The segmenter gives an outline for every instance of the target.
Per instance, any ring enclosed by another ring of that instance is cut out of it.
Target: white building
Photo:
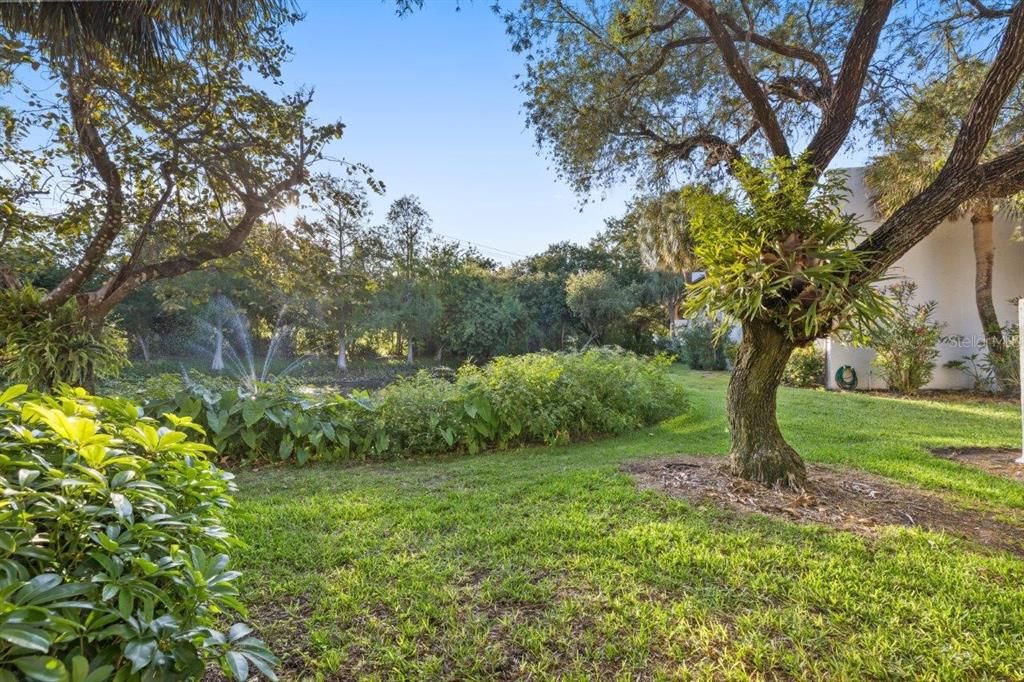
[[[975,264],[970,217],[945,221],[894,265],[889,274],[893,278],[909,278],[918,285],[917,302],[937,301],[935,319],[945,324],[944,335],[961,335],[967,340],[964,344],[945,343],[941,345],[933,380],[925,388],[940,389],[971,388],[971,380],[961,371],[942,367],[946,362],[979,352],[979,345],[984,338],[976,307],[974,286]],[[993,299],[1001,322],[1006,325],[1017,321],[1016,307],[1010,300],[1024,295],[1024,243],[1012,238],[1018,222],[1008,220],[996,214],[994,227]],[[825,341],[828,388],[837,388],[834,375],[838,368],[848,364],[856,370],[859,389],[885,389],[885,384],[872,366],[874,351],[864,348],[853,348],[831,339]],[[869,201],[863,178],[864,168],[848,170],[851,194],[847,210],[860,216],[866,229],[871,231],[879,225]]]

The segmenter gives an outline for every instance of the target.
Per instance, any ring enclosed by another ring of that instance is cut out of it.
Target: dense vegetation
[[[147,412],[158,415],[169,411],[193,419],[204,427],[217,454],[234,461],[294,461],[302,465],[314,459],[333,461],[380,459],[449,452],[473,452],[493,448],[504,449],[530,443],[561,444],[597,436],[620,433],[657,422],[680,411],[685,403],[681,388],[666,376],[667,360],[642,358],[629,353],[598,349],[577,353],[546,353],[498,358],[482,367],[465,365],[450,378],[433,376],[426,369],[371,394],[357,391],[348,397],[332,393],[304,393],[289,383],[261,384],[253,395],[224,380],[182,379],[165,375],[146,381],[141,390]]]
[[[0,395],[0,482],[4,490],[0,508],[0,680],[28,679],[57,682],[98,682],[109,679],[177,679],[200,676],[211,661],[238,680],[247,680],[250,668],[271,675],[276,660],[242,622],[226,629],[233,614],[245,614],[236,583],[239,574],[228,568],[229,555],[239,544],[223,526],[234,488],[230,477],[205,459],[210,447],[197,442],[203,431],[189,419],[169,415],[162,421],[138,417],[138,407],[123,399],[99,398],[71,389],[52,396],[26,395],[24,386],[12,386]]]

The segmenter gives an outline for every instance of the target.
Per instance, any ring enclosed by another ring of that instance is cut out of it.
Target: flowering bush
[[[905,281],[886,289],[893,302],[893,309],[870,333],[870,344],[877,354],[874,363],[891,390],[906,394],[914,394],[931,380],[935,366],[934,360],[940,354],[936,346],[942,339],[943,325],[932,320],[937,302],[931,301],[920,304],[913,303],[917,288],[913,281]]]

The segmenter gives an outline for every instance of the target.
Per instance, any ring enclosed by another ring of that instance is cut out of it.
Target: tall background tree
[[[337,332],[337,369],[343,372],[348,370],[348,349],[368,313],[374,286],[374,277],[383,257],[384,243],[382,235],[367,223],[370,213],[365,189],[361,183],[328,175],[317,177],[313,184],[313,214],[300,217],[296,224],[296,230],[308,244],[316,250],[319,257],[306,268],[306,280],[316,288],[308,296],[319,301],[322,309],[332,319]],[[375,182],[373,188],[381,192],[384,188]]]
[[[995,185],[1018,182],[1024,175],[1024,146],[987,158],[983,157],[1005,104],[1019,88],[1024,65],[1024,7],[941,1],[894,13],[892,0],[840,3],[753,1],[526,0],[505,15],[514,48],[527,56],[523,88],[529,122],[563,174],[582,193],[632,177],[646,193],[662,191],[682,179],[723,180],[743,159],[746,169],[776,158],[761,175],[749,171],[745,195],[729,197],[750,231],[746,243],[761,241],[769,248],[732,263],[754,283],[772,276],[767,298],[754,298],[738,308],[723,296],[702,298],[709,312],[733,314],[744,330],[728,392],[732,464],[738,474],[768,484],[803,488],[807,477],[800,457],[783,438],[775,417],[775,399],[783,367],[794,349],[844,324],[871,297],[864,285],[876,279],[960,204]],[[874,233],[857,243],[845,227],[838,232],[849,243],[829,245],[838,266],[822,282],[847,282],[846,291],[825,287],[835,299],[824,304],[807,264],[821,230],[833,224],[834,209],[815,203],[824,172],[855,134],[870,133],[869,122],[885,116],[912,85],[944,77],[954,55],[986,63],[986,73],[972,94],[943,166],[928,185],[900,206]],[[726,277],[732,254],[706,249]],[[772,184],[786,205],[763,201],[762,189]],[[811,216],[814,229],[804,230],[800,224],[767,224]],[[719,290],[745,294],[750,288],[726,287]],[[720,203],[703,201],[704,209],[721,209]]]
[[[985,64],[971,60],[955,64],[947,77],[916,89],[904,107],[882,126],[881,137],[888,151],[872,160],[865,177],[879,213],[886,218],[929,184],[940,171],[970,102],[971,94],[977,90],[985,75]],[[1006,341],[993,298],[992,286],[995,257],[993,228],[995,212],[1000,209],[1005,216],[1019,213],[1020,185],[1012,183],[990,185],[955,208],[950,217],[968,216],[971,222],[975,265],[975,303],[997,385],[1004,386],[1011,381]],[[1008,100],[994,126],[991,140],[982,157],[991,159],[1020,145],[1024,139],[1024,117],[1020,116],[1023,104],[1019,90]]]
[[[408,365],[414,362],[414,342],[424,340],[439,312],[439,305],[436,299],[435,290],[422,274],[431,232],[431,218],[415,195],[406,195],[394,200],[388,211],[383,231],[384,242],[392,265],[392,279],[384,294],[391,302],[381,307],[395,314],[396,331],[398,335],[397,345],[401,348],[404,340]]]
[[[307,116],[311,95],[303,91],[275,100],[259,88],[262,82],[278,82],[280,64],[290,50],[282,38],[283,28],[298,17],[287,3],[256,0],[220,3],[13,3],[0,7],[0,42],[4,59],[0,84],[9,95],[0,115],[6,133],[2,142],[9,173],[0,181],[0,200],[7,218],[2,237],[6,249],[0,255],[0,284],[10,289],[29,283],[40,284],[34,256],[49,253],[51,277],[33,314],[5,315],[16,327],[5,326],[0,335],[22,334],[60,309],[80,326],[82,339],[101,327],[111,310],[145,284],[182,275],[240,251],[256,227],[277,208],[295,202],[326,145],[342,135],[341,123],[318,125]]]

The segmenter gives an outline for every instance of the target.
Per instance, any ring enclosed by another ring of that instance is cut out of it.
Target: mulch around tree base
[[[726,459],[722,457],[679,456],[669,459],[630,462],[623,466],[624,471],[634,476],[642,488],[656,490],[685,499],[696,504],[728,509],[742,514],[759,513],[793,522],[821,524],[871,537],[884,526],[916,527],[945,533],[993,548],[1024,556],[1024,515],[1019,526],[996,519],[984,512],[956,507],[937,494],[902,486],[886,479],[853,469],[843,469],[814,464],[806,465],[811,489],[802,493],[768,488],[736,477],[729,472]]]
[[[956,461],[962,464],[979,468],[993,474],[1024,483],[1024,465],[1015,462],[1021,455],[1021,450],[1011,450],[1000,448],[972,447],[962,448],[938,448],[930,450],[933,454],[939,457]]]

